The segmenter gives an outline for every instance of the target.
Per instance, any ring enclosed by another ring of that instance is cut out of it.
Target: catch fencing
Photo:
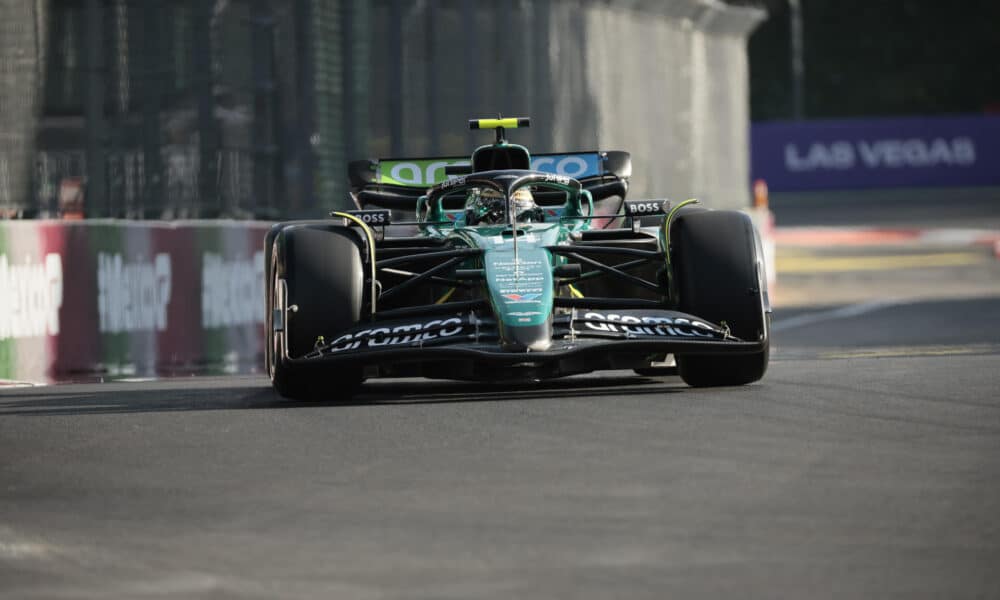
[[[622,148],[633,153],[633,196],[699,197],[718,208],[748,205],[748,106],[746,37],[764,16],[761,11],[710,0],[644,2],[637,0],[516,0],[501,3],[449,0],[0,0],[0,211],[5,216],[38,218],[68,216],[156,219],[227,217],[273,219],[319,214],[346,205],[346,161],[371,156],[462,155],[489,139],[464,128],[467,117],[498,115],[533,117],[531,129],[510,134],[535,152]]]

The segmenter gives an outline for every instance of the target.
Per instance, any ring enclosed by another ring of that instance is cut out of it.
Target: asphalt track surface
[[[621,371],[540,384],[478,386],[417,380],[372,382],[354,404],[297,404],[276,400],[261,377],[207,378],[153,382],[72,385],[0,391],[0,598],[391,598],[936,597],[995,597],[1000,589],[1000,342],[1000,299],[920,302],[831,319],[829,308],[778,313],[775,360],[762,383],[740,388],[693,391],[674,378],[641,378]],[[882,331],[857,344],[857,331]]]
[[[1000,594],[1000,261],[986,260],[949,268],[823,273],[780,278],[778,284],[812,290],[834,274],[837,288],[853,288],[850,297],[814,293],[815,302],[776,311],[773,362],[763,381],[746,387],[706,390],[689,389],[675,377],[645,378],[626,372],[601,373],[542,383],[478,385],[420,380],[375,381],[352,403],[293,403],[276,399],[260,376],[68,385],[0,390],[0,598],[719,598],[989,598]],[[939,290],[930,296],[909,294],[914,288]],[[866,256],[894,249],[865,249]]]
[[[1000,188],[991,188],[905,189],[851,190],[814,192],[782,193],[772,194],[770,205],[775,214],[777,226],[821,225],[870,226],[887,225],[905,227],[909,226],[989,228],[1000,229]]]

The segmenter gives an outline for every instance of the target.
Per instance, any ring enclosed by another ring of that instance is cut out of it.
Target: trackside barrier
[[[263,239],[269,223],[240,221],[134,222],[112,220],[104,221],[0,221],[0,380],[45,382],[96,377],[152,376],[184,373],[251,372],[261,369],[263,350]]]

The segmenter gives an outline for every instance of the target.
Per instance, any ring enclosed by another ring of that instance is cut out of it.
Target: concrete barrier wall
[[[632,153],[633,168],[629,194],[632,198],[665,197],[680,200],[695,196],[713,208],[745,208],[750,204],[748,162],[748,71],[745,40],[766,15],[762,10],[711,0],[673,0],[664,3],[635,0],[539,0],[531,2],[404,3],[406,10],[393,11],[400,4],[382,0],[372,3],[372,60],[361,63],[380,76],[372,78],[368,140],[367,156],[462,156],[491,139],[489,135],[465,130],[466,118],[497,115],[532,117],[531,129],[508,132],[511,141],[524,144],[534,153],[591,150],[625,150]],[[323,135],[321,143],[337,144],[345,136]],[[331,202],[343,197],[332,192],[327,197]],[[327,103],[340,101],[339,91]],[[398,48],[386,40],[398,40]],[[398,34],[393,19],[400,21]]]
[[[261,369],[263,350],[263,237],[270,224],[257,222],[0,221],[0,380],[46,381],[103,376],[151,376],[192,372],[247,372]]]

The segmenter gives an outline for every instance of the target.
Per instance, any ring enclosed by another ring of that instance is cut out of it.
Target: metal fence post
[[[791,25],[790,42],[792,90],[793,102],[793,119],[800,120],[805,117],[805,104],[804,89],[805,71],[803,45],[803,36],[802,15],[800,0],[789,0],[789,4]]]
[[[84,129],[87,183],[86,192],[85,215],[92,217],[101,217],[114,216],[114,207],[111,206],[106,184],[107,164],[105,151],[107,147],[107,125],[104,112],[105,80],[104,33],[103,3],[99,0],[87,0],[85,7],[85,19],[86,25],[84,46],[85,66]]]
[[[299,177],[298,187],[300,196],[295,203],[296,211],[304,214],[315,209],[317,203],[315,194],[316,160],[314,142],[316,132],[314,78],[315,62],[314,55],[311,0],[295,0],[294,26],[296,45],[296,97],[297,101],[296,122],[297,135],[295,143],[297,156]]]
[[[162,0],[147,0],[148,4],[142,9],[143,29],[144,33],[142,61],[143,81],[142,105],[143,123],[142,131],[145,179],[143,194],[137,207],[119,207],[119,211],[126,210],[125,216],[142,218],[146,216],[159,217],[162,212],[163,204],[164,176],[161,149],[160,115],[164,75],[163,58],[161,54],[163,9]]]
[[[439,129],[441,125],[439,100],[438,81],[435,55],[438,42],[437,25],[439,6],[438,0],[426,0],[426,8],[424,26],[426,39],[425,46],[426,57],[425,66],[425,84],[427,108],[427,125],[429,146],[428,151],[429,155],[437,155],[440,151],[440,134]]]
[[[461,4],[461,15],[464,28],[463,50],[465,54],[464,105],[465,112],[469,114],[469,118],[490,115],[480,115],[478,81],[479,83],[480,59],[479,31],[477,24],[477,11],[480,7],[479,3],[473,0],[463,0]],[[482,139],[472,131],[466,131],[467,149],[475,148]]]
[[[195,89],[198,101],[199,157],[198,197],[192,211],[192,217],[207,216],[214,216],[220,211],[218,191],[218,169],[217,165],[219,141],[214,111],[213,84],[213,62],[211,38],[212,2],[194,1],[194,25],[193,38],[194,62],[196,66]]]
[[[347,0],[342,4],[342,18],[343,22],[340,51],[343,57],[342,68],[343,77],[342,86],[342,94],[344,99],[343,118],[344,144],[347,156],[351,159],[355,158],[356,147],[357,143],[356,136],[356,107],[353,97],[353,87],[355,76],[352,56],[355,34],[355,1]]]
[[[532,97],[533,126],[529,131],[534,133],[531,137],[534,145],[532,149],[538,152],[557,150],[554,146],[554,115],[552,87],[551,79],[553,67],[547,50],[551,41],[551,15],[552,9],[550,0],[534,0],[532,4],[532,43],[535,51],[534,66],[531,73],[532,83],[531,89]]]
[[[390,107],[389,113],[391,145],[391,152],[395,157],[404,155],[403,106],[402,102],[403,68],[404,59],[402,47],[403,28],[402,23],[402,0],[390,0],[389,34],[388,38],[390,71],[388,76],[391,83],[390,93],[388,98]]]
[[[344,115],[344,157],[349,160],[364,158],[367,152],[369,107],[368,102],[369,97],[370,49],[370,17],[371,5],[369,0],[344,0],[344,22],[342,27],[344,44],[342,51]]]
[[[274,20],[272,11],[267,0],[254,0],[251,6],[251,28],[254,110],[252,137],[253,178],[249,210],[256,213],[267,212],[272,205],[274,196],[274,160],[276,149],[270,137],[270,121],[274,119],[273,100],[276,86],[272,61],[273,51]]]

